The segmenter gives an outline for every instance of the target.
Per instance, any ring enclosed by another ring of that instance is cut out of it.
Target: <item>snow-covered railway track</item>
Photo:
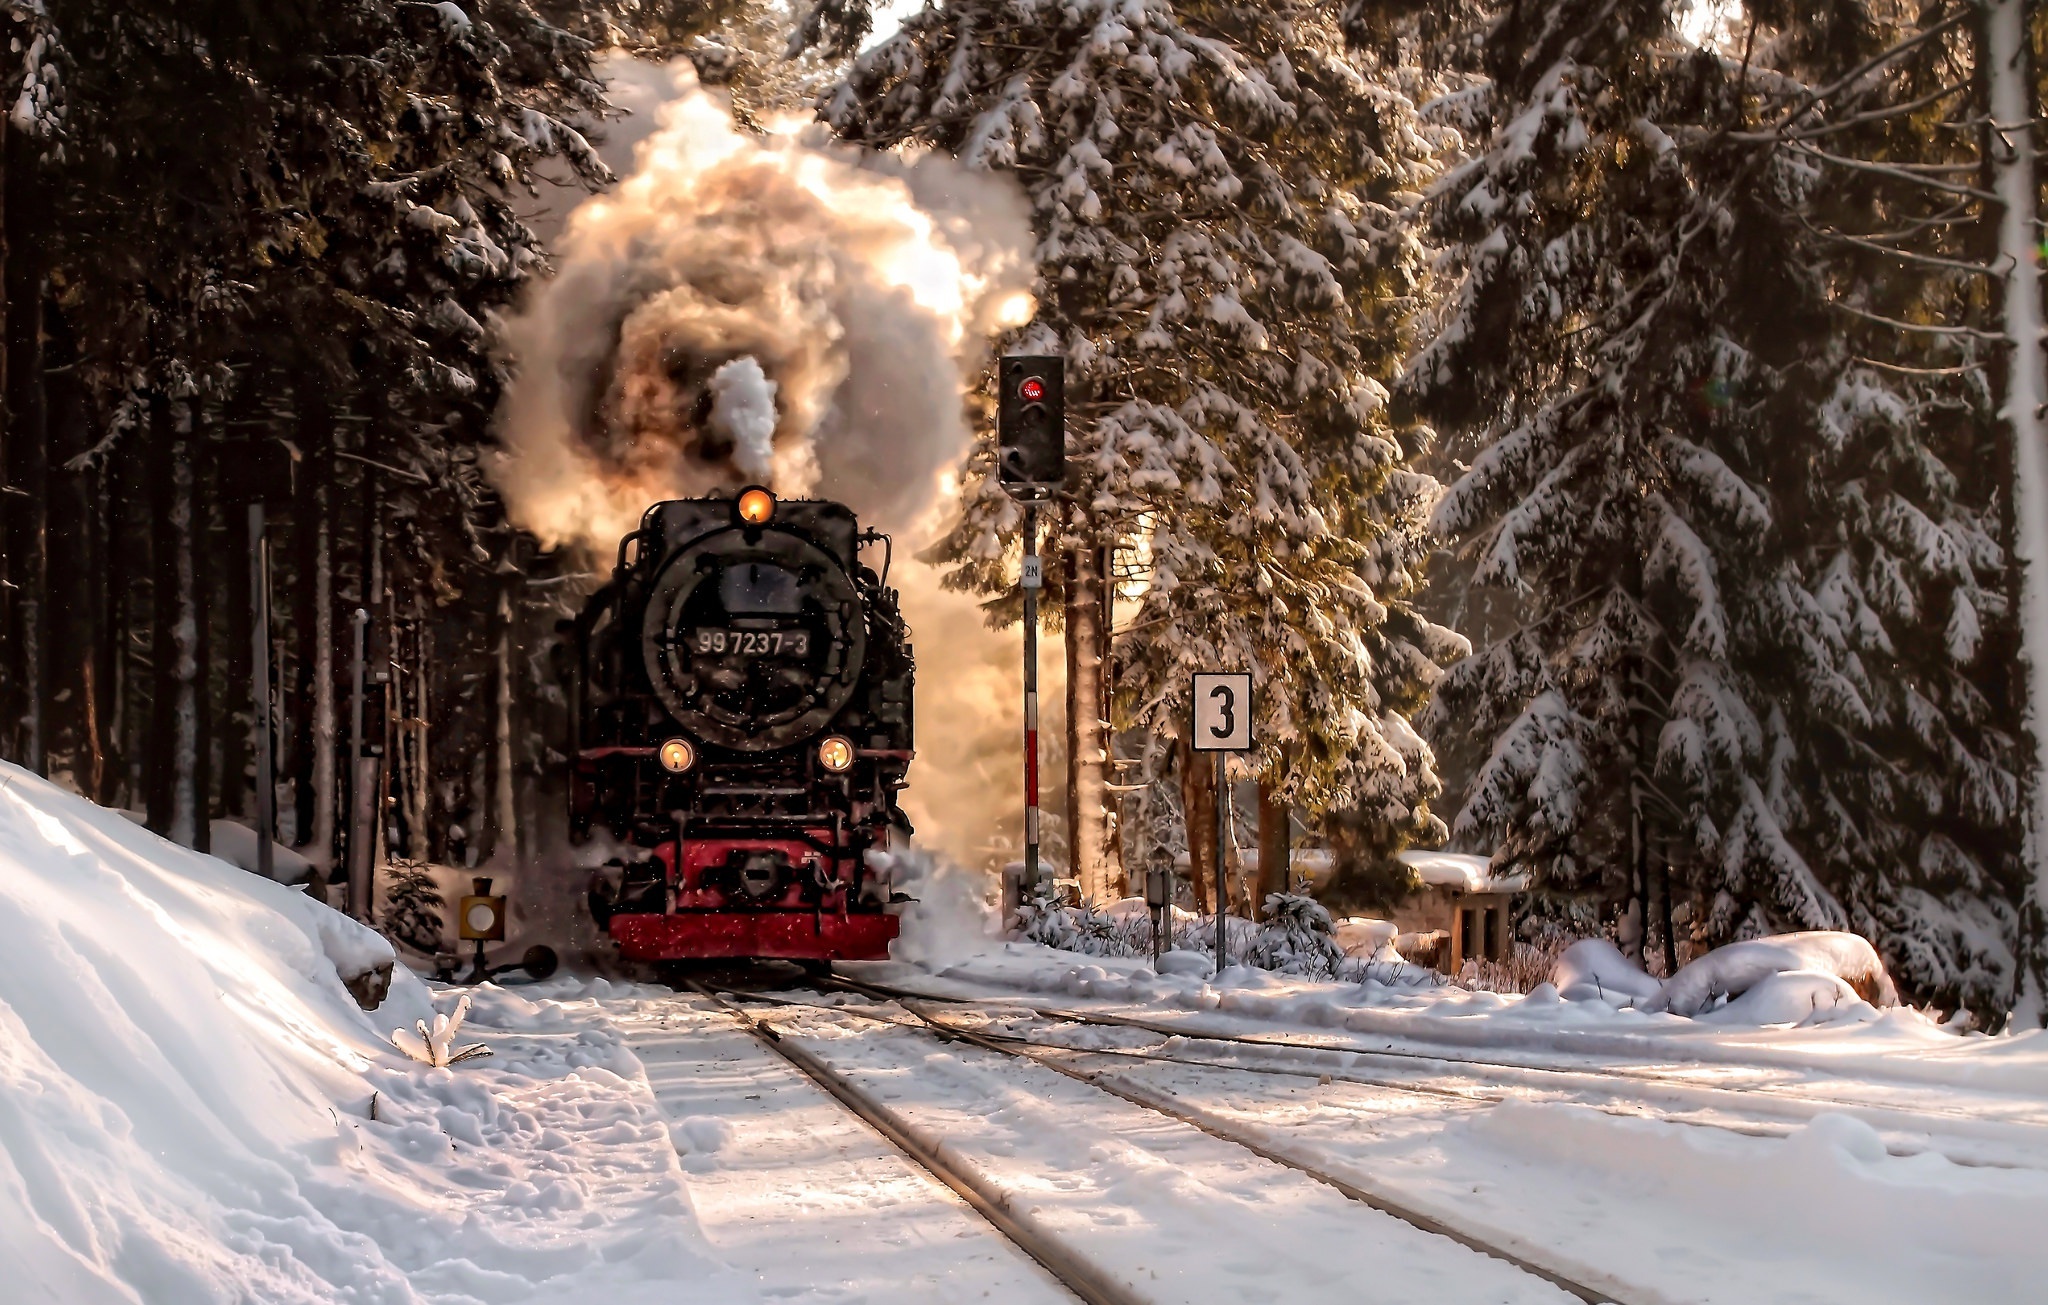
[[[1035,1261],[1076,1296],[1090,1305],[1144,1305],[1145,1299],[1104,1278],[1085,1261],[1072,1256],[1066,1248],[1011,1212],[1007,1195],[972,1172],[950,1162],[937,1147],[929,1145],[889,1109],[807,1049],[784,1038],[779,1031],[732,1000],[724,993],[693,981],[687,986],[733,1015],[763,1045],[799,1070],[926,1172],[955,1192],[999,1233]]]
[[[1269,1036],[1194,1031],[1170,1022],[1032,1004],[944,998],[834,975],[830,983],[880,1001],[940,1003],[996,1023],[1019,1020],[1139,1031],[1182,1043],[1248,1047],[1317,1061],[1302,1067],[1196,1059],[1154,1050],[1074,1046],[1037,1037],[984,1032],[985,1036],[1080,1054],[1123,1055],[1252,1073],[1322,1078],[1489,1105],[1517,1089],[1533,1087],[1570,1095],[1608,1097],[1580,1102],[1609,1113],[1761,1136],[1781,1136],[1825,1113],[1849,1113],[1886,1135],[1888,1149],[1900,1156],[1932,1151],[1960,1165],[1995,1168],[2048,1168],[2048,1126],[2028,1121],[1987,1118],[1967,1111],[1877,1103],[1757,1084],[1700,1083],[1648,1066],[1556,1066],[1468,1055],[1437,1048],[1372,1047],[1303,1035]],[[1470,1090],[1363,1072],[1361,1066],[1374,1064],[1449,1072],[1471,1080]]]
[[[1578,1278],[1530,1258],[1536,1247],[1517,1247],[1453,1224],[1388,1193],[1375,1190],[1243,1132],[1206,1111],[1035,1052],[1024,1040],[992,1037],[935,1018],[911,1004],[902,1005],[916,1023],[869,1011],[786,998],[767,998],[772,1004],[888,1025],[1043,1068],[1307,1180],[1433,1238],[1441,1238],[1582,1301],[1621,1303],[1630,1298],[1618,1286],[1592,1285]],[[1119,1301],[1168,1299],[1126,1285],[1115,1270],[1100,1268],[1070,1243],[1078,1239],[1045,1229],[1018,1196],[970,1166],[956,1163],[962,1147],[956,1139],[917,1128],[874,1094],[862,1090],[846,1074],[762,1017],[729,999],[760,996],[693,986],[746,1024],[748,1030],[811,1077],[913,1159],[966,1198],[1003,1233],[1084,1299]]]

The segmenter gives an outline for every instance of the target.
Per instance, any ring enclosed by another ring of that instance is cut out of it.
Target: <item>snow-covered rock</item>
[[[1616,1006],[1640,1006],[1657,996],[1662,984],[1628,958],[1611,942],[1603,938],[1589,938],[1572,943],[1560,957],[1554,968],[1552,981],[1558,994],[1566,1001],[1600,1000]]]
[[[1695,1016],[1722,997],[1739,997],[1773,975],[1798,971],[1814,971],[1838,976],[1855,995],[1874,1007],[1891,1007],[1898,1003],[1895,987],[1871,943],[1858,935],[1835,931],[1812,931],[1780,935],[1736,943],[1716,949],[1688,964],[1664,984],[1660,993],[1645,1003],[1643,1009]]]

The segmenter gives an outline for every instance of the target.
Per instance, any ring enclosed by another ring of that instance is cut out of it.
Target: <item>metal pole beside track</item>
[[[1023,600],[1023,680],[1024,698],[1025,866],[1023,883],[1025,894],[1036,894],[1040,875],[1038,705],[1038,596],[1042,573],[1035,568],[1038,557],[1038,504],[1034,501],[1025,502]]]

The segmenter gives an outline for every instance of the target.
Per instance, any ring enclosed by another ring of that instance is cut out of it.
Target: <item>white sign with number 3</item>
[[[1252,749],[1252,676],[1248,673],[1200,673],[1193,677],[1194,723],[1193,748],[1198,751],[1240,752]]]

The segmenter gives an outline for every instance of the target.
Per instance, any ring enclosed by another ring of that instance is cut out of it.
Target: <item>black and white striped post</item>
[[[1235,843],[1231,827],[1229,791],[1226,762],[1228,753],[1249,751],[1253,746],[1252,723],[1252,676],[1248,673],[1196,673],[1192,687],[1192,744],[1194,751],[1214,753],[1218,822],[1215,859],[1216,910],[1215,917],[1216,972],[1219,976],[1227,963],[1227,843]],[[1191,863],[1190,874],[1198,873]]]

